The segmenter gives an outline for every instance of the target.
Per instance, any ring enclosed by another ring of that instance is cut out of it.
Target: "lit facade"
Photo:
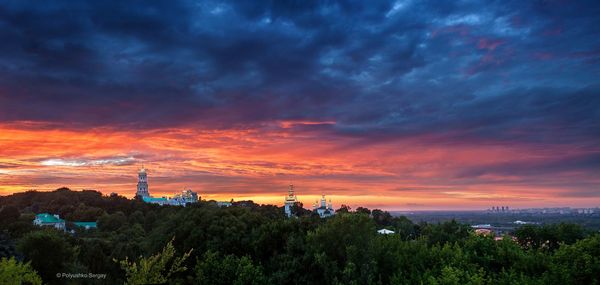
[[[327,204],[327,202],[324,194],[323,193],[321,200],[314,205],[313,208],[314,212],[316,212],[322,218],[333,216],[335,213],[335,211],[332,206],[331,199],[329,200],[329,204]]]
[[[146,169],[142,166],[142,167],[138,173],[138,182],[137,187],[136,196],[144,198],[145,197],[150,197],[148,186]]]
[[[180,194],[175,194],[172,198],[162,197],[152,197],[149,192],[148,188],[147,173],[146,169],[143,166],[138,173],[138,180],[136,196],[141,198],[143,202],[161,205],[185,206],[190,203],[195,203],[199,201],[199,197],[196,192],[195,192],[190,189],[185,190]]]
[[[292,208],[294,205],[294,204],[298,202],[296,195],[294,193],[294,186],[290,184],[289,187],[288,194],[285,198],[284,205],[284,211],[287,216],[290,217],[292,216]]]

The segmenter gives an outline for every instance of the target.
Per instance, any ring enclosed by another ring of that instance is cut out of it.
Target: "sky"
[[[299,199],[308,208],[324,193],[337,209],[342,204],[390,210],[485,209],[498,205],[514,208],[569,206],[574,207],[600,207],[600,16],[600,2],[556,0],[536,1],[256,1],[1,1],[0,12],[0,196],[30,190],[48,191],[64,186],[74,190],[89,189],[131,197],[135,194],[138,170],[143,164],[148,170],[149,190],[153,196],[171,195],[190,187],[204,199],[245,200],[282,205],[289,184],[294,184]]]

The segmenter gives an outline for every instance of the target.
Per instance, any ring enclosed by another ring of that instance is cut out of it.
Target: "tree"
[[[231,207],[220,208],[205,201],[185,207],[153,205],[116,196],[109,197],[93,191],[73,191],[62,189],[54,192],[29,192],[0,197],[0,207],[6,216],[16,217],[12,204],[22,215],[5,226],[0,233],[0,256],[30,263],[30,268],[37,271],[43,281],[52,284],[69,280],[54,278],[57,272],[83,272],[106,273],[110,279],[99,283],[113,284],[132,283],[270,284],[502,284],[598,284],[600,237],[584,237],[589,234],[580,226],[569,224],[552,224],[541,226],[526,226],[516,231],[524,247],[506,238],[500,241],[474,235],[470,226],[454,221],[436,224],[414,223],[406,217],[393,217],[383,210],[360,208],[352,213],[343,205],[334,217],[322,220],[317,214],[303,215],[293,219],[284,218],[282,208],[272,205],[258,205],[244,200]],[[71,234],[32,225],[34,214],[29,212],[36,207],[41,211],[60,210],[74,218],[91,220],[100,215],[99,230],[81,230]],[[395,230],[396,234],[379,236],[375,230],[383,227]],[[139,257],[132,262],[126,257]],[[6,261],[1,269],[10,267]],[[200,255],[192,255],[191,248]],[[92,280],[72,280],[87,282]]]
[[[119,211],[113,214],[106,214],[100,217],[98,221],[98,226],[100,230],[105,231],[116,231],[123,226],[127,224],[127,219],[124,213]]]
[[[17,255],[15,245],[13,240],[4,232],[0,232],[0,258],[7,257],[7,258],[12,257]]]
[[[356,213],[370,215],[371,213],[371,212],[368,208],[362,207],[357,207],[355,211]]]
[[[420,227],[414,223],[404,216],[398,217],[393,217],[392,222],[392,227],[396,229],[396,233],[401,236],[405,240],[412,239],[416,239],[420,234]]]
[[[392,224],[393,218],[389,212],[380,210],[381,209],[373,209],[371,213],[373,219],[378,226],[388,226]]]
[[[458,241],[462,241],[470,235],[471,229],[468,225],[463,224],[459,223],[455,220],[451,220],[440,224],[435,225],[429,224],[425,224],[422,228],[421,234],[427,237],[431,245],[432,244],[436,244],[453,243]]]
[[[514,234],[517,238],[520,245],[526,248],[538,249],[539,248],[552,251],[558,249],[561,243],[572,244],[586,236],[585,230],[581,226],[574,224],[561,223],[559,224],[553,224],[540,226],[534,225],[524,225],[516,229]]]
[[[436,278],[431,277],[429,280],[429,284],[440,285],[460,285],[464,284],[471,285],[480,285],[487,284],[484,274],[483,269],[473,273],[469,273],[469,272],[462,269],[449,266],[445,266],[442,270],[440,276]]]
[[[372,246],[376,236],[376,230],[374,222],[365,214],[340,214],[336,215],[320,226],[315,231],[309,232],[307,239],[307,250],[321,271],[321,273],[326,282],[341,282],[346,284],[354,282],[358,282],[358,284],[366,284],[375,280],[376,266],[374,263]]]
[[[73,260],[74,255],[74,251],[71,245],[65,239],[64,234],[52,229],[45,229],[28,233],[20,240],[17,247],[19,251],[23,253],[27,259],[31,261],[32,266],[47,283],[56,279],[56,273],[66,272],[67,265]]]
[[[9,223],[11,223],[15,221],[20,217],[20,213],[18,208],[14,206],[10,205],[9,205],[2,207],[0,210],[0,225],[5,225]]]
[[[38,285],[42,285],[42,280],[35,270],[31,267],[30,263],[23,263],[19,262],[13,257],[9,258],[11,259],[3,258],[0,259],[0,284],[13,285],[27,284]]]
[[[240,257],[234,255],[220,256],[217,252],[209,251],[204,254],[203,259],[198,261],[196,267],[196,281],[198,284],[225,285],[233,284],[234,285],[250,285],[267,284],[266,279],[263,273],[262,267],[254,264],[250,258],[246,256]]]
[[[347,205],[343,204],[342,204],[339,209],[336,210],[336,213],[349,213],[351,211],[351,207]]]
[[[552,261],[546,282],[549,284],[600,284],[600,235],[597,234],[588,238],[579,241],[571,245],[563,245],[557,250],[552,258]]]
[[[147,258],[143,257],[139,258],[137,263],[127,259],[119,261],[120,267],[125,271],[126,275],[127,284],[165,284],[173,274],[186,271],[187,267],[183,265],[184,261],[188,258],[192,251],[191,250],[180,257],[175,257],[175,250],[171,239],[163,249],[161,252]]]
[[[292,215],[300,217],[301,216],[310,215],[311,213],[311,211],[306,209],[303,207],[303,203],[299,202],[295,202],[292,206],[291,209]]]

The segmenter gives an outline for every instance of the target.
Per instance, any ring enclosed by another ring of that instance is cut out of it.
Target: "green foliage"
[[[437,225],[425,224],[421,227],[421,234],[427,238],[431,244],[437,244],[452,243],[463,240],[471,234],[471,230],[469,226],[464,224],[461,224],[454,220]]]
[[[163,249],[161,252],[147,258],[141,256],[136,263],[127,259],[119,261],[121,268],[126,272],[126,284],[166,284],[171,276],[177,273],[186,271],[187,267],[182,265],[191,253],[191,250],[180,257],[175,257],[175,249],[170,241]]]
[[[35,270],[31,266],[29,263],[21,263],[12,258],[9,259],[3,258],[0,261],[0,284],[11,285],[27,284],[38,285],[42,285],[42,280]]]
[[[0,208],[0,225],[5,225],[9,223],[11,223],[16,220],[20,217],[20,212],[18,208],[12,205],[7,205]]]
[[[371,210],[367,209],[369,208],[361,207],[357,207],[355,211],[356,213],[361,214],[369,215],[371,214]]]
[[[378,226],[383,227],[392,225],[394,219],[393,218],[389,212],[380,210],[381,209],[376,209],[372,210],[371,215],[374,221]]]
[[[383,210],[342,207],[333,218],[322,219],[296,205],[294,210],[298,217],[286,218],[281,207],[257,204],[250,201],[235,202],[231,207],[219,208],[214,203],[202,202],[186,207],[160,206],[127,199],[116,195],[104,196],[94,191],[73,192],[65,188],[50,192],[27,192],[0,198],[0,228],[0,256],[12,256],[30,262],[20,265],[37,271],[45,284],[69,281],[56,279],[55,273],[107,273],[107,280],[71,280],[77,282],[108,284],[174,283],[179,284],[494,284],[598,284],[600,239],[598,235],[590,236],[582,227],[571,224],[527,225],[515,230],[516,242],[509,237],[499,241],[474,234],[469,226],[453,221],[435,224],[425,223],[416,224],[404,216],[396,217]],[[98,222],[98,230],[78,230],[72,234],[31,225],[34,215],[40,212],[60,213],[64,218]],[[379,236],[375,231],[382,228],[394,230],[396,234]],[[16,267],[7,259],[1,269]],[[131,262],[128,257],[141,257]]]
[[[17,255],[16,250],[15,243],[6,232],[0,232],[0,258],[6,257],[8,258],[13,257]]]
[[[347,284],[358,282],[358,284],[366,284],[375,281],[376,267],[374,263],[372,247],[376,236],[376,230],[375,223],[365,214],[338,214],[325,223],[321,225],[314,231],[308,233],[307,240],[307,252],[314,258],[315,262],[320,269],[324,278],[330,282],[334,282],[338,281]]]
[[[579,241],[571,245],[565,245],[559,248],[553,257],[547,277],[548,283],[559,284],[600,284],[600,235],[597,234],[593,236]]]
[[[124,213],[119,211],[113,214],[106,214],[100,217],[98,221],[98,226],[100,230],[105,231],[116,231],[127,224],[127,218]]]
[[[47,281],[56,280],[56,273],[68,272],[67,268],[73,259],[75,253],[75,249],[67,241],[63,233],[52,229],[46,229],[44,230],[31,232],[25,235],[18,243],[17,248],[30,261],[33,268],[39,273],[43,280]]]
[[[523,247],[533,249],[555,250],[560,247],[560,243],[571,244],[585,237],[586,233],[584,229],[579,225],[573,224],[559,223],[561,224],[552,224],[540,226],[534,225],[525,225],[517,229],[514,234],[517,237],[518,241]]]
[[[196,275],[195,283],[199,284],[230,285],[228,284],[239,285],[250,285],[267,284],[266,276],[265,278],[262,267],[254,264],[248,256],[238,257],[232,255],[220,256],[217,252],[209,251],[204,254],[203,259],[198,261],[195,269]]]
[[[461,285],[465,284],[470,285],[481,285],[486,284],[485,272],[481,268],[478,272],[471,273],[462,269],[449,266],[445,266],[442,270],[439,276],[429,278],[429,283],[433,285]]]

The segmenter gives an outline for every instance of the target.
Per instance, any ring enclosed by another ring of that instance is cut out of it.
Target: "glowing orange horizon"
[[[330,136],[297,129],[306,126],[324,125],[334,126],[335,122],[286,121],[252,129],[200,130],[190,127],[148,130],[128,130],[105,128],[82,130],[55,129],[27,122],[0,125],[0,196],[33,189],[48,191],[64,186],[75,190],[95,189],[107,194],[114,192],[131,198],[135,192],[138,167],[143,163],[149,170],[149,190],[154,196],[171,195],[185,188],[191,188],[205,199],[226,200],[244,200],[281,205],[289,183],[295,184],[300,201],[308,208],[323,193],[333,200],[335,209],[343,204],[373,208],[405,210],[414,209],[481,209],[499,205],[507,205],[513,208],[548,206],[598,207],[598,198],[568,196],[570,188],[562,182],[579,177],[580,173],[564,173],[559,176],[546,177],[531,185],[520,176],[483,174],[476,177],[461,177],[461,171],[487,165],[520,162],[525,163],[546,159],[549,153],[564,151],[563,149],[541,150],[525,145],[477,144],[444,144],[427,143],[430,139],[419,136],[375,142],[353,137]]]

